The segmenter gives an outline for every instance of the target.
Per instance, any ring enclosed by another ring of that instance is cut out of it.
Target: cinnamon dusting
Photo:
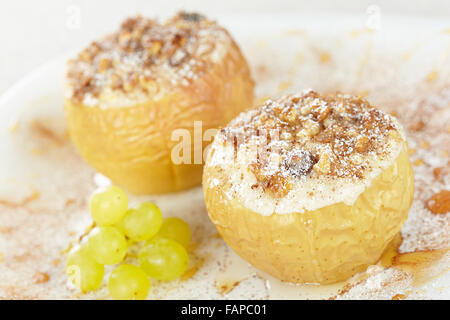
[[[231,281],[219,281],[221,282],[216,281],[215,284],[216,289],[223,295],[225,295],[232,291],[235,287],[239,285],[240,281],[233,281],[229,280]]]
[[[433,213],[438,214],[444,214],[448,212],[450,212],[450,190],[443,190],[438,193],[434,194],[427,202],[426,204],[428,209]]]
[[[213,63],[214,57],[213,53],[217,46],[223,45],[227,41],[232,41],[227,32],[216,24],[200,14],[181,12],[172,18],[162,23],[156,20],[144,18],[139,15],[125,20],[117,31],[91,44],[78,54],[76,58],[69,61],[66,78],[69,90],[70,100],[89,105],[96,105],[98,100],[107,95],[114,95],[114,91],[125,95],[135,91],[145,95],[157,93],[161,81],[187,85]]]
[[[374,108],[363,98],[340,94],[328,96],[322,96],[311,90],[299,95],[286,96],[274,101],[270,99],[261,107],[253,112],[250,118],[237,120],[222,131],[227,141],[232,142],[236,152],[242,147],[256,146],[256,160],[248,166],[254,174],[263,190],[276,198],[284,197],[292,188],[293,180],[312,173],[337,178],[363,179],[365,171],[370,167],[366,156],[373,153],[381,160],[389,154],[386,143],[390,139],[401,139],[398,129],[390,116]]]

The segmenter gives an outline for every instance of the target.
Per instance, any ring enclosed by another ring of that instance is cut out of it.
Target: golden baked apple
[[[203,187],[208,214],[223,238],[239,255],[255,266],[282,280],[298,283],[331,283],[346,279],[377,262],[387,245],[400,230],[407,216],[413,197],[413,171],[409,160],[404,132],[395,118],[372,107],[367,101],[346,95],[322,96],[312,91],[306,91],[301,94],[286,96],[274,101],[269,100],[261,107],[242,113],[216,135],[205,164],[203,179]]]
[[[118,185],[138,194],[162,193],[180,190],[201,184],[202,163],[175,163],[171,156],[171,150],[179,141],[172,139],[173,130],[184,129],[193,135],[194,121],[201,121],[203,131],[223,126],[240,112],[250,107],[253,99],[253,84],[247,63],[236,43],[225,29],[199,14],[182,12],[164,23],[140,17],[130,18],[123,23],[118,31],[92,43],[69,62],[65,84],[65,106],[70,137],[76,147],[87,162]],[[194,138],[189,152],[194,153]],[[206,142],[200,142],[200,148],[206,147]]]

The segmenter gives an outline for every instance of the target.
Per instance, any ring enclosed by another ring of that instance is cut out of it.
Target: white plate
[[[62,83],[67,55],[51,62],[32,72],[0,98],[0,182],[0,252],[4,259],[0,266],[0,297],[61,298],[79,297],[75,290],[66,284],[62,251],[88,226],[90,221],[86,208],[86,199],[95,186],[93,170],[83,163],[67,140],[62,102]],[[449,26],[446,21],[382,16],[379,30],[370,32],[365,29],[367,17],[331,14],[309,16],[279,15],[226,16],[219,19],[231,32],[243,49],[252,67],[258,84],[257,93],[258,97],[273,96],[309,87],[322,91],[341,91],[368,95],[369,99],[391,112],[398,103],[400,112],[407,110],[429,95],[438,95],[447,105],[441,117],[448,117],[448,96],[445,90],[449,85]],[[215,228],[207,219],[200,187],[182,193],[157,197],[132,197],[132,204],[149,198],[159,204],[166,216],[175,215],[185,218],[192,226],[197,247],[191,255],[192,265],[199,269],[190,279],[163,284],[154,283],[150,298],[212,299],[216,298],[259,299],[271,298],[288,299],[328,298],[338,293],[343,284],[328,286],[295,286],[283,283],[253,268],[236,256],[216,234]],[[393,269],[384,270],[377,266],[371,268],[369,279],[353,286],[342,298],[390,298],[400,293],[412,298],[450,298],[450,276],[444,272],[448,265],[448,254],[434,266],[435,278],[416,286],[411,277]],[[419,198],[413,207],[406,228],[404,250],[442,247],[448,244],[449,219],[446,214],[438,217],[425,212]],[[446,157],[434,156],[423,168],[432,168],[445,164]],[[416,174],[420,183],[430,175],[429,170],[417,169]],[[82,298],[107,297],[105,287]],[[50,277],[49,282],[39,283],[39,272],[46,272]],[[419,146],[421,135],[410,138],[410,145]],[[438,146],[432,145],[433,155],[438,153]],[[442,185],[434,184],[430,189],[440,189]],[[227,288],[233,289],[225,294]]]

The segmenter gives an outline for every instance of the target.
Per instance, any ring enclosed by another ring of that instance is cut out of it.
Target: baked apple
[[[182,12],[163,23],[137,16],[124,21],[118,31],[92,43],[68,63],[65,85],[65,106],[70,137],[76,147],[87,162],[115,183],[137,194],[155,194],[181,190],[200,184],[202,175],[202,159],[194,163],[194,138],[190,143],[188,150],[191,161],[180,163],[172,160],[171,151],[180,141],[172,139],[172,133],[178,129],[187,130],[193,138],[194,121],[201,121],[203,131],[224,126],[235,116],[253,105],[253,83],[247,63],[236,43],[225,29],[199,14]],[[200,142],[200,148],[206,147],[208,141]]]
[[[237,254],[258,268],[282,280],[297,283],[331,283],[344,280],[376,263],[389,243],[400,230],[407,217],[413,197],[413,173],[408,154],[404,131],[395,118],[376,109],[363,99],[346,95],[323,96],[309,90],[297,95],[289,95],[273,101],[269,100],[261,107],[242,113],[218,133],[208,153],[203,176],[203,188],[208,214],[223,238]]]

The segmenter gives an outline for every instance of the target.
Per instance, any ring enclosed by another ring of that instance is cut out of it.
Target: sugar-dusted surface
[[[253,20],[230,25],[252,66],[260,97],[275,96],[308,88],[323,92],[344,92],[364,95],[373,104],[395,115],[406,130],[415,172],[415,201],[402,231],[403,242],[400,248],[402,252],[448,248],[450,244],[450,214],[432,214],[426,207],[426,201],[437,192],[450,188],[449,171],[435,168],[448,168],[450,139],[449,135],[450,69],[448,32],[441,26],[420,20],[409,25],[406,34],[397,21],[383,17],[384,29],[378,32],[368,32],[356,27],[326,30],[317,27],[331,19],[305,17],[292,23],[304,23],[301,28],[280,33],[274,30],[281,21]],[[56,70],[48,70],[18,94],[24,96],[55,73],[56,80],[48,85],[48,90],[36,93],[30,102],[18,104],[18,97],[8,100],[8,107],[22,112],[17,118],[3,120],[1,134],[2,164],[0,197],[0,298],[75,298],[81,296],[66,284],[67,279],[63,272],[65,257],[61,252],[90,224],[85,201],[94,187],[94,172],[81,161],[65,138],[61,106],[62,94],[54,89],[62,78],[64,62]],[[283,284],[251,267],[234,254],[217,235],[205,212],[201,190],[194,189],[184,193],[150,198],[160,204],[165,216],[176,215],[188,220],[194,232],[191,267],[199,269],[187,280],[163,284],[154,283],[149,298],[206,298],[235,298],[254,299],[277,298],[329,298],[335,296],[345,299],[366,298],[391,298],[401,293],[408,298],[450,298],[449,275],[443,272],[449,267],[448,254],[433,264],[435,279],[420,285],[415,284],[412,275],[395,269],[374,266],[366,273],[349,281],[349,285],[339,294],[342,285],[318,287]],[[108,298],[103,287],[99,292],[80,297],[85,298]],[[29,125],[32,119],[38,119],[37,125]],[[244,30],[239,25],[255,25]],[[11,121],[11,128],[5,123]]]
[[[237,199],[246,207],[263,215],[280,214],[313,210],[341,202],[351,205],[379,173],[392,165],[400,152],[407,148],[403,129],[393,117],[374,108],[365,99],[340,94],[326,97],[307,89],[302,93],[288,95],[276,100],[268,100],[261,107],[242,114],[236,118],[215,137],[206,166],[218,168],[231,174],[224,174],[221,181],[205,179],[203,183],[220,184],[227,190],[226,195],[231,199]]]
[[[150,96],[154,100],[164,96],[162,88],[168,87],[173,89],[180,85],[186,87],[199,76],[215,64],[219,63],[233,41],[225,30],[214,22],[197,13],[181,12],[163,23],[158,21],[138,16],[126,19],[117,31],[93,42],[79,53],[76,58],[69,60],[66,81],[66,98],[88,106],[112,107],[121,107],[130,106],[148,100]]]

